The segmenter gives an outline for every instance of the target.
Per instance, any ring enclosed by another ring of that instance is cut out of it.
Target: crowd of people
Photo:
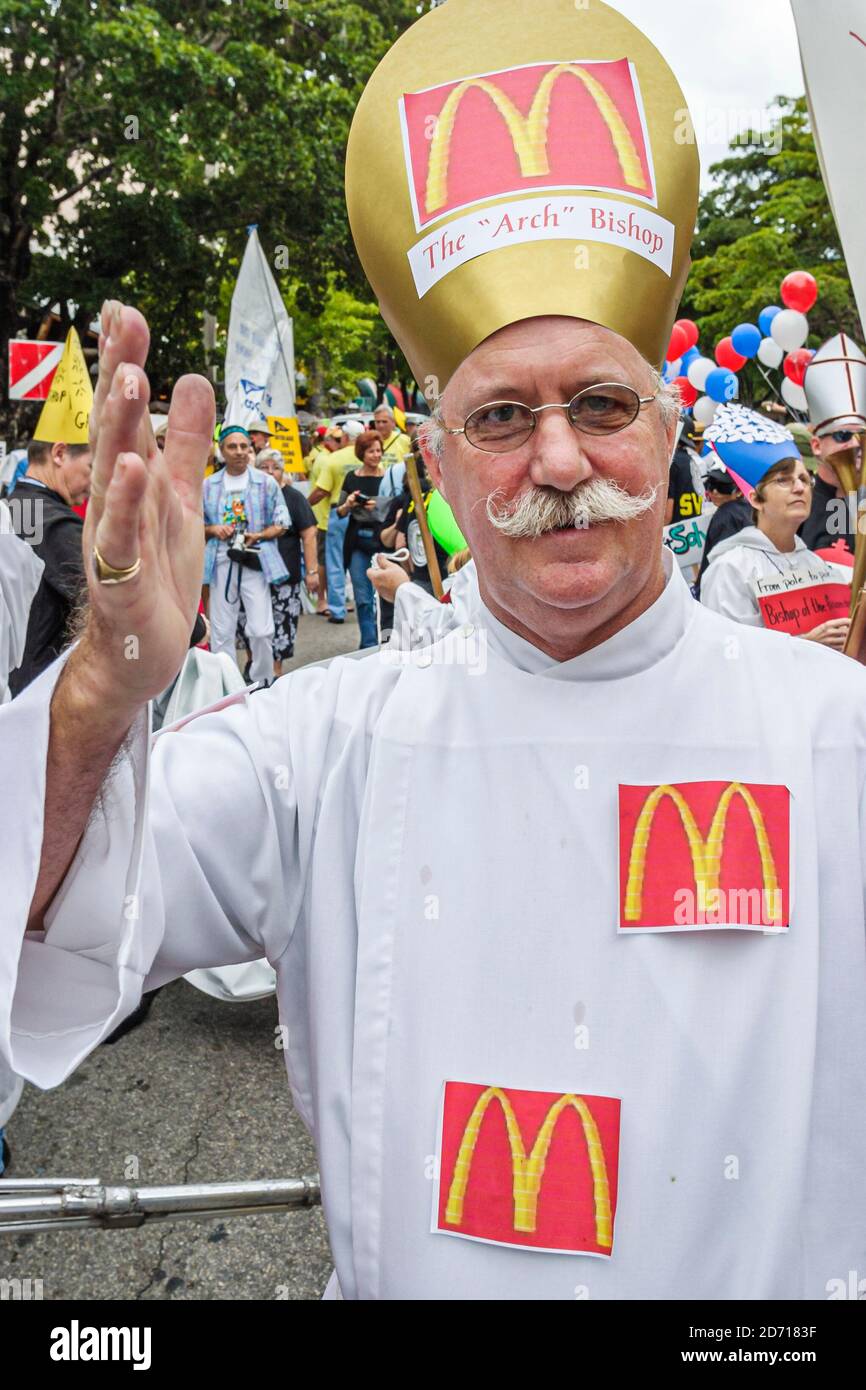
[[[831,461],[833,455],[849,460],[859,473],[861,450],[859,433],[853,427],[818,433],[826,423],[816,408],[810,429],[796,434],[772,420],[770,415],[735,404],[719,407],[709,429],[688,420],[671,463],[666,519],[670,525],[699,516],[708,521],[692,593],[706,606],[739,622],[761,627],[765,621],[759,603],[759,582],[785,574],[795,585],[800,574],[812,582],[851,584],[854,548],[849,499]],[[797,635],[840,651],[845,647],[850,625],[848,615],[828,619]],[[726,468],[722,457],[730,444],[738,450],[737,462],[749,475],[749,481]]]
[[[425,508],[433,491],[419,443],[417,420],[402,430],[385,403],[371,415],[313,426],[305,459],[306,476],[286,473],[282,452],[271,447],[267,429],[223,423],[214,446],[203,489],[205,557],[200,615],[194,641],[239,663],[247,683],[276,680],[294,654],[298,625],[303,609],[336,625],[355,612],[362,650],[388,640],[393,628],[395,590],[409,580],[432,598],[434,590],[406,467],[406,455],[413,454]],[[687,415],[671,461],[665,519],[669,526],[701,516],[708,522],[693,586],[695,598],[741,623],[762,623],[754,589],[758,578],[829,565],[828,576],[850,581],[855,539],[847,494],[832,459],[850,459],[859,470],[859,434],[850,428],[819,432],[820,420],[796,436],[761,413],[733,404],[721,407],[707,430]],[[44,568],[30,608],[19,659],[7,671],[9,694],[15,696],[55,659],[70,639],[85,584],[82,536],[92,459],[90,444],[34,438],[0,491],[13,504],[7,529],[27,541]],[[751,439],[756,472],[749,484],[725,468],[716,439]],[[842,649],[849,629],[847,617],[816,625],[808,639]],[[456,569],[447,551],[431,536],[440,576]],[[153,416],[157,448],[164,445],[166,416]],[[37,540],[31,522],[38,503],[40,525]],[[773,458],[762,472],[763,452],[769,447]]]
[[[391,629],[392,605],[378,600],[368,572],[379,549],[400,550],[396,522],[410,519],[413,505],[406,480],[405,456],[414,449],[424,494],[430,486],[415,437],[417,422],[401,431],[389,406],[383,404],[366,420],[348,417],[340,426],[325,422],[313,428],[305,460],[306,476],[286,472],[282,453],[271,446],[267,428],[224,423],[215,440],[203,489],[203,525],[206,544],[200,617],[194,632],[195,642],[239,662],[247,682],[267,682],[279,677],[294,653],[299,620],[304,608],[333,624],[345,624],[347,613],[356,613],[361,647],[375,646]],[[82,533],[93,459],[90,444],[35,438],[14,454],[0,493],[10,503],[8,532],[28,541],[45,568],[29,611],[20,659],[12,662],[7,673],[10,693],[16,695],[56,658],[71,638],[85,585]],[[416,563],[404,556],[403,566],[425,589],[431,589],[424,553],[415,544]],[[151,419],[157,448],[164,449],[167,417],[154,414]],[[38,534],[31,523],[38,506]],[[439,548],[443,569],[448,557]]]

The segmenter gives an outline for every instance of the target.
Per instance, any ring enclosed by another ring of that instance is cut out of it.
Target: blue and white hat
[[[771,466],[787,458],[800,459],[800,453],[793,435],[788,430],[761,414],[737,403],[729,403],[719,407],[703,435],[704,445],[703,455],[715,453],[746,495],[758,485]]]

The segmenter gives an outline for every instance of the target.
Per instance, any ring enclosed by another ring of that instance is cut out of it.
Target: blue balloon
[[[762,335],[766,337],[771,335],[771,328],[772,322],[776,315],[781,311],[779,306],[768,306],[763,309],[759,315],[758,322]]]
[[[736,352],[749,359],[755,357],[763,337],[759,328],[752,323],[742,323],[736,326],[731,335],[732,345]]]
[[[680,375],[687,375],[688,369],[692,362],[702,355],[699,348],[696,346],[689,349],[682,357],[681,362]]]
[[[705,392],[713,400],[719,403],[726,403],[735,400],[738,395],[738,379],[735,373],[725,368],[718,367],[709,373],[705,385]]]

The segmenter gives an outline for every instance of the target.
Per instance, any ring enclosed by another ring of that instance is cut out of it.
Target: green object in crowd
[[[427,509],[427,518],[432,536],[449,556],[467,547],[467,543],[458,526],[452,510],[442,495],[437,490],[433,490]]]

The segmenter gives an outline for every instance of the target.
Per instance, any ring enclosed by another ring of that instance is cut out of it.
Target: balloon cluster
[[[702,355],[698,347],[699,329],[693,321],[686,319],[677,320],[672,331],[664,374],[664,380],[677,386],[684,406],[691,407],[696,423],[709,424],[719,404],[737,400],[739,392],[738,372],[748,360],[755,359],[768,368],[783,367],[782,398],[793,410],[808,409],[802,380],[814,352],[804,347],[809,331],[807,312],[814,305],[818,292],[817,281],[807,271],[794,271],[785,277],[779,290],[784,306],[770,305],[761,311],[757,324],[741,323],[717,344],[713,358]]]

